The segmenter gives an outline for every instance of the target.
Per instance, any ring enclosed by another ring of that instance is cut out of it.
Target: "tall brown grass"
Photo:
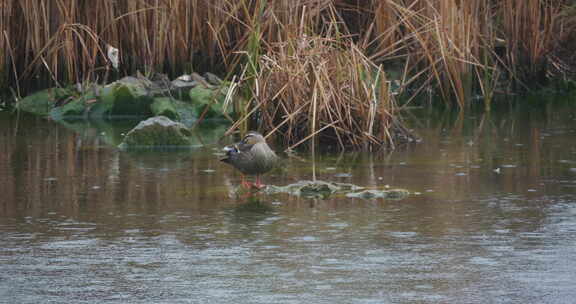
[[[573,17],[566,14],[570,0],[490,0],[470,1],[448,0],[297,0],[293,1],[231,0],[138,0],[116,1],[41,0],[3,0],[0,5],[1,21],[0,50],[3,60],[0,65],[3,76],[16,74],[21,82],[40,74],[49,76],[59,81],[78,81],[94,70],[106,66],[107,61],[101,50],[107,43],[121,49],[123,73],[132,73],[137,69],[151,69],[178,73],[203,65],[207,67],[218,65],[230,66],[239,60],[238,52],[246,51],[255,42],[264,54],[271,43],[285,41],[294,27],[298,27],[300,22],[295,16],[302,16],[303,7],[306,17],[315,25],[307,29],[308,36],[322,35],[323,24],[331,14],[339,15],[338,26],[340,32],[354,35],[354,40],[362,44],[370,58],[378,63],[401,59],[406,65],[407,79],[422,84],[433,84],[444,97],[455,97],[460,106],[465,102],[469,76],[477,69],[494,69],[499,59],[517,79],[526,80],[546,69],[546,58],[574,31]],[[486,56],[493,56],[494,45],[496,40],[502,40],[505,46],[505,56],[486,61]],[[13,62],[16,70],[10,73],[8,68]],[[9,56],[8,49],[14,50],[15,58]]]
[[[493,1],[422,0],[385,0],[373,2],[378,36],[374,38],[379,42],[379,50],[373,54],[372,58],[377,61],[388,62],[399,60],[405,65],[406,75],[413,75],[404,81],[406,86],[417,82],[417,89],[422,90],[430,86],[436,88],[445,101],[455,100],[461,108],[469,102],[471,90],[477,87],[486,98],[492,96],[501,76],[505,74],[516,84],[525,85],[530,82],[538,81],[542,83],[545,73],[549,72],[547,65],[562,41],[566,41],[568,36],[576,30],[573,23],[574,15],[567,15],[569,1],[530,0],[526,1],[505,0]],[[496,49],[504,49],[504,54],[497,54]]]
[[[324,143],[335,143],[342,148],[349,146],[367,148],[393,145],[394,132],[404,132],[395,115],[395,101],[389,90],[389,83],[383,70],[365,57],[362,50],[352,42],[343,45],[339,40],[301,35],[273,45],[273,50],[261,57],[259,74],[255,75],[258,80],[253,97],[254,105],[250,105],[252,116],[262,130],[273,132],[280,130],[286,146],[294,147],[311,138]]]
[[[10,62],[9,58],[10,52],[8,51],[10,48],[8,37],[9,15],[12,10],[11,5],[14,3],[10,2],[1,1],[0,4],[0,91],[4,90],[8,85],[8,66]]]
[[[168,72],[173,75],[200,69],[222,69],[242,76],[245,99],[236,103],[241,122],[256,118],[263,130],[283,130],[292,144],[317,133],[336,140],[340,146],[385,142],[396,114],[390,83],[398,84],[397,93],[405,100],[411,100],[425,92],[438,96],[447,104],[465,108],[475,94],[481,94],[488,106],[495,92],[508,90],[512,84],[517,88],[527,88],[569,71],[576,65],[569,50],[576,31],[576,16],[569,0],[484,0],[472,1],[448,0],[172,0],[80,1],[76,0],[2,0],[0,4],[0,80],[9,85],[24,84],[38,77],[59,84],[82,81],[103,81],[111,69],[104,50],[108,44],[120,49],[121,65],[117,75],[133,74],[136,70]]]
[[[509,66],[513,73],[524,80],[544,81],[547,73],[547,65],[550,61],[550,57],[561,42],[573,33],[574,27],[565,26],[569,21],[562,18],[565,11],[564,7],[558,4],[563,1],[539,0],[532,0],[520,1],[506,0],[501,3],[503,34],[506,39],[507,58],[509,62]]]
[[[388,61],[401,60],[405,67],[405,75],[412,76],[403,82],[406,87],[416,82],[418,91],[423,90],[430,86],[437,88],[443,99],[448,102],[454,100],[462,108],[469,101],[475,72],[495,69],[494,60],[482,60],[483,56],[492,56],[494,34],[491,22],[493,21],[488,1],[458,1],[452,0],[432,1],[404,1],[386,0],[379,3],[376,10],[376,24],[381,34],[379,50],[373,57],[384,62]]]
[[[244,79],[252,84],[245,103],[240,105],[244,114],[230,130],[243,126],[247,128],[251,119],[261,129],[270,133],[280,131],[287,147],[295,147],[305,142],[334,144],[344,148],[350,146],[367,149],[384,146],[393,146],[397,135],[407,135],[396,117],[394,98],[390,91],[390,83],[384,70],[366,57],[366,46],[355,42],[344,20],[331,1],[318,2],[300,1],[311,5],[291,6],[288,1],[279,1],[261,10],[268,18],[263,22],[245,25],[250,35],[246,49],[247,67]],[[264,47],[253,42],[265,40]]]
[[[121,59],[121,73],[126,74],[134,73],[137,69],[146,70],[167,71],[173,73],[179,73],[192,69],[187,63],[197,61],[202,62],[209,60],[213,64],[218,63],[219,53],[229,49],[219,49],[218,41],[232,34],[224,27],[230,27],[232,17],[226,13],[231,10],[223,0],[215,2],[199,0],[98,1],[56,0],[2,0],[3,21],[2,50],[7,50],[5,46],[9,43],[17,57],[12,59],[16,67],[17,81],[24,82],[40,75],[49,77],[55,82],[74,82],[94,78],[97,71],[110,67],[104,51],[106,44],[120,49]],[[194,58],[199,50],[203,52],[203,57]]]

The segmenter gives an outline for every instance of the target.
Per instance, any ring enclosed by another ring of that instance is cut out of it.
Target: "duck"
[[[265,139],[259,132],[253,131],[249,131],[239,143],[224,147],[225,156],[219,160],[231,165],[242,173],[242,186],[249,188],[251,183],[246,182],[245,175],[256,175],[256,182],[254,186],[259,189],[264,187],[260,179],[261,175],[266,173],[276,167],[278,161],[278,157],[274,151],[270,148]]]

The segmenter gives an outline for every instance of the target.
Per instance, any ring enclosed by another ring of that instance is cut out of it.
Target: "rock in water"
[[[183,123],[175,122],[164,116],[156,116],[140,122],[137,126],[127,133],[123,141],[119,147],[124,150],[139,149],[164,149],[190,147],[192,135],[190,131]]]

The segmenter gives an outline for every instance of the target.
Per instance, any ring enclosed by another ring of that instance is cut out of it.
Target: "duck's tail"
[[[235,145],[231,145],[223,148],[223,151],[227,154],[218,160],[227,163],[231,163],[231,158],[233,158],[235,154],[239,153],[239,150],[237,146]]]

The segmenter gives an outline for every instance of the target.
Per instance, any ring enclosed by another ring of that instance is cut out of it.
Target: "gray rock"
[[[190,99],[189,98],[188,92],[192,89],[196,87],[199,83],[191,78],[190,75],[182,75],[176,79],[171,82],[172,90],[171,94],[177,98],[180,98],[186,100]]]
[[[179,79],[176,79],[171,82],[175,90],[181,89],[184,90],[188,90],[198,85],[198,82],[194,81],[195,80],[189,81],[187,81]]]
[[[196,81],[206,88],[212,89],[215,87],[207,81],[206,80],[206,79],[197,73],[193,73],[190,75],[193,80]]]
[[[208,72],[207,71],[204,75],[204,77],[207,81],[209,83],[215,86],[220,86],[222,83],[223,82],[219,77],[212,73]]]

